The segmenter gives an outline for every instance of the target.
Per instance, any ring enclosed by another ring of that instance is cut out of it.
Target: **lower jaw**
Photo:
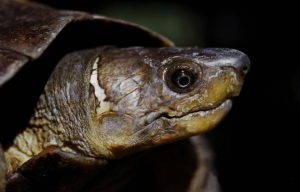
[[[222,104],[215,108],[210,110],[194,112],[179,118],[171,118],[169,119],[165,118],[160,120],[165,121],[170,125],[169,128],[161,130],[161,134],[156,135],[153,140],[156,145],[167,143],[186,138],[206,132],[217,126],[217,125],[226,115],[230,111],[232,104],[232,100],[225,100]]]
[[[205,111],[201,111],[190,114],[178,119],[175,128],[175,130],[179,130],[183,129],[187,132],[185,133],[195,134],[199,134],[203,132],[207,131],[217,126],[217,125],[225,116],[230,110],[232,106],[232,101],[230,100],[225,100],[221,105],[216,108],[209,110]]]

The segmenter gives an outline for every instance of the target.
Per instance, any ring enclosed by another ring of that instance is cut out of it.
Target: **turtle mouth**
[[[165,112],[153,112],[149,114],[148,115],[145,122],[145,125],[148,125],[153,123],[157,121],[158,120],[162,120],[160,119],[166,120],[173,123],[176,122],[194,119],[195,118],[199,118],[203,117],[208,116],[218,111],[224,111],[226,114],[231,109],[232,105],[232,100],[228,99],[223,102],[215,106],[209,108],[191,111],[183,114],[175,115],[169,115],[169,113]]]
[[[177,117],[178,116],[170,117],[162,117],[167,119],[171,122],[174,123],[183,121],[187,121],[195,119],[199,119],[207,117],[219,112],[226,114],[229,112],[232,106],[232,102],[229,98],[228,100],[226,100],[222,103],[217,106],[216,107],[204,110],[200,110],[191,112]]]

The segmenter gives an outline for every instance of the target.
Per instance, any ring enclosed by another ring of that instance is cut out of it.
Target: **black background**
[[[193,40],[193,45],[209,47],[228,47],[238,49],[246,53],[249,57],[252,63],[251,69],[240,97],[236,98],[231,112],[221,125],[216,129],[208,133],[216,153],[216,163],[220,181],[224,192],[245,191],[300,191],[299,168],[299,135],[297,131],[299,127],[300,91],[300,63],[296,58],[299,45],[296,41],[296,33],[295,29],[300,21],[296,22],[298,13],[293,9],[293,5],[287,2],[273,3],[256,3],[249,1],[230,2],[226,1],[222,3],[215,1],[198,1],[187,0],[183,1],[164,1],[164,3],[178,5],[193,13],[194,21],[202,20],[201,29],[201,38]],[[82,10],[115,16],[106,8],[112,5],[125,4],[134,5],[135,1],[130,0],[116,1],[101,1],[97,0],[83,1],[65,1],[43,0],[47,3],[60,8]],[[196,24],[184,30],[198,30],[197,25]],[[146,7],[150,1],[143,0]],[[157,3],[162,1],[151,1]]]

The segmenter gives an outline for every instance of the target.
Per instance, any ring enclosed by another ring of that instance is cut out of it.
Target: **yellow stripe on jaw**
[[[105,100],[107,96],[106,97],[105,91],[104,89],[100,87],[98,79],[98,67],[99,57],[97,57],[94,62],[93,65],[92,72],[90,80],[90,84],[94,87],[95,93],[95,95],[97,99],[100,104],[98,108],[97,106],[96,112],[97,110],[97,115],[99,115],[106,112],[110,111],[111,107],[111,103],[106,101]]]
[[[190,117],[190,119],[179,121],[176,126],[175,131],[183,131],[187,134],[190,135],[199,134],[203,132],[207,131],[215,127],[225,116],[229,111],[231,107],[231,102],[230,100],[226,100],[223,104],[215,109],[205,112],[204,111],[202,115],[200,112],[198,117]]]
[[[227,100],[218,107],[207,111],[202,111],[191,113],[182,117],[166,119],[171,126],[171,128],[163,131],[161,134],[157,134],[153,139],[153,145],[159,145],[171,142],[182,139],[205,132],[215,127],[225,116],[229,111],[232,105],[231,100]]]

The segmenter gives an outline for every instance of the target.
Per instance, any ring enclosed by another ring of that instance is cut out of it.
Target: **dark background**
[[[224,192],[265,191],[300,191],[299,168],[299,157],[295,157],[299,154],[299,134],[295,131],[299,128],[300,90],[300,62],[293,59],[297,55],[295,46],[299,47],[296,43],[296,32],[293,26],[299,25],[296,21],[297,13],[288,2],[272,3],[261,4],[250,1],[228,2],[220,3],[216,1],[195,1],[191,0],[179,1],[165,1],[145,0],[141,1],[123,0],[101,1],[97,0],[83,1],[42,0],[55,7],[87,11],[138,23],[154,30],[168,37],[175,42],[177,46],[226,47],[238,49],[244,52],[249,56],[252,63],[251,69],[240,97],[236,98],[231,112],[221,125],[216,129],[208,133],[216,153],[216,163],[220,181]]]

